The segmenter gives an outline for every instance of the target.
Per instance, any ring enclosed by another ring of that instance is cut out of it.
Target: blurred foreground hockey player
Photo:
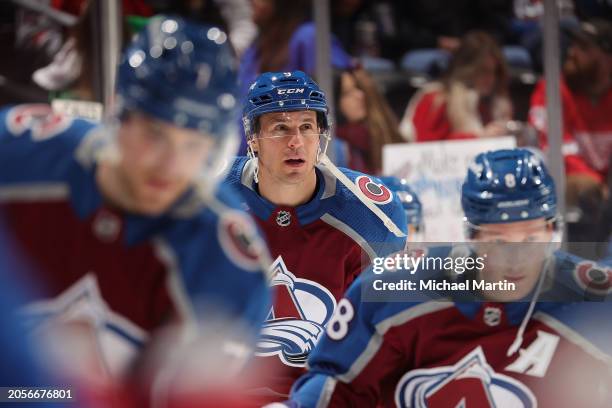
[[[248,142],[249,157],[239,158],[234,162],[228,177],[228,183],[239,189],[249,210],[264,233],[273,258],[272,281],[275,298],[257,348],[258,363],[273,373],[272,377],[262,375],[256,387],[263,400],[286,399],[291,385],[302,372],[309,353],[317,343],[339,300],[357,275],[376,257],[400,250],[405,246],[406,221],[399,199],[386,187],[373,177],[350,170],[336,168],[325,155],[330,131],[327,101],[319,86],[302,71],[261,74],[251,86],[243,111],[243,122]]]
[[[485,258],[483,266],[471,272],[459,273],[457,267],[452,270],[419,268],[415,273],[405,270],[368,271],[363,273],[339,303],[323,338],[308,360],[309,372],[293,386],[290,403],[304,407],[388,406],[407,407],[608,407],[612,398],[612,303],[603,301],[584,301],[609,299],[612,286],[612,270],[555,250],[558,224],[554,184],[544,165],[529,151],[516,149],[481,153],[470,166],[462,191],[462,203],[472,247],[466,256]],[[448,283],[441,289],[387,294],[386,301],[377,301],[370,288],[382,285],[375,280],[398,284],[427,282]],[[457,248],[431,247],[424,256],[458,259]],[[459,291],[452,288],[468,281],[468,290]],[[503,290],[508,282],[517,284],[513,290]],[[482,283],[483,287],[469,289],[476,282]]]
[[[189,362],[203,362],[197,344],[213,338],[218,356],[227,351],[238,360],[247,360],[269,306],[269,291],[266,275],[269,262],[267,251],[250,217],[239,208],[239,201],[223,186],[218,187],[220,162],[234,154],[238,144],[236,129],[232,129],[237,85],[234,56],[224,34],[216,27],[195,24],[177,17],[154,17],[124,53],[118,72],[117,115],[102,126],[55,114],[45,105],[20,105],[0,111],[0,210],[5,215],[8,231],[37,272],[32,278],[42,287],[42,295],[24,309],[24,315],[36,322],[36,337],[52,341],[49,347],[60,354],[59,360],[79,378],[123,378],[132,371],[144,347],[159,349],[158,358],[142,364],[152,367],[172,367],[159,378],[148,379],[156,391],[165,392],[163,381],[170,381]],[[217,326],[222,326],[232,341],[225,349]],[[201,373],[191,372],[191,378],[202,378]],[[199,369],[214,367],[201,364]]]

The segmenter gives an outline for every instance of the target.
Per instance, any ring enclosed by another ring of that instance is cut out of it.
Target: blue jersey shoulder
[[[561,251],[556,251],[554,255],[553,271],[551,275],[554,279],[550,289],[545,294],[547,300],[559,300],[563,301],[574,300],[597,300],[612,299],[612,267],[579,257],[575,255]]]
[[[75,119],[67,116],[54,113],[49,105],[39,104],[35,105],[18,105],[0,110],[0,183],[37,183],[66,181],[71,167],[75,164],[75,157],[77,148],[86,134],[96,127],[95,123],[81,119]]]
[[[403,249],[405,242],[405,237],[396,237],[372,211],[364,205],[353,192],[336,179],[332,172],[324,166],[318,166],[317,171],[320,177],[319,190],[316,203],[312,201],[299,207],[298,212],[301,222],[305,225],[322,218],[348,234],[354,239],[359,240],[362,246],[366,245],[369,257],[382,256]],[[400,201],[379,179],[351,170],[340,168],[339,170],[347,177],[377,206],[406,234],[407,228],[407,221]],[[254,178],[254,162],[245,157],[238,157],[233,163],[229,171],[225,182],[240,192],[250,209],[263,220],[267,219],[276,206],[259,196],[253,188]]]
[[[340,182],[336,182],[337,188],[333,205],[326,207],[329,214],[346,224],[358,233],[364,240],[370,244],[378,256],[381,256],[401,250],[405,245],[406,237],[397,237],[384,225],[383,221],[366,206],[350,189]],[[401,231],[407,234],[407,222],[400,199],[388,189],[378,178],[359,172],[343,168],[338,169],[355,184],[357,188],[390,218]]]
[[[236,193],[228,186],[220,185],[213,199],[206,203],[206,207],[191,216],[176,216],[173,225],[163,235],[176,257],[187,295],[192,299],[206,299],[206,303],[223,306],[225,313],[241,316],[253,329],[262,323],[267,313],[270,297],[267,281],[267,270],[269,263],[267,248],[251,217],[240,208],[241,203]]]
[[[561,251],[556,251],[553,274],[554,280],[549,290],[540,297],[550,302],[545,303],[541,310],[553,317],[588,340],[610,356],[612,356],[612,344],[609,340],[612,336],[612,319],[606,317],[612,316],[612,268],[608,266]]]
[[[249,158],[244,156],[240,156],[235,158],[231,163],[231,166],[226,176],[225,183],[231,185],[234,189],[238,190],[243,187],[242,181],[242,177],[244,166],[248,162]]]

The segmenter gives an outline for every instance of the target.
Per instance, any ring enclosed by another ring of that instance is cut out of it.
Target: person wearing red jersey
[[[562,152],[564,157],[567,177],[567,199],[569,204],[577,204],[582,196],[593,194],[600,200],[605,193],[604,181],[609,167],[609,160],[612,150],[612,22],[595,19],[581,24],[580,28],[570,32],[573,41],[564,64],[561,85],[561,97],[563,117],[563,137]],[[546,85],[543,79],[536,87],[531,98],[529,121],[538,130],[542,149],[548,149],[548,138],[546,126]]]
[[[507,94],[507,68],[499,46],[492,37],[483,32],[476,31],[467,34],[462,40],[462,44],[453,56],[443,79],[439,82],[433,82],[426,85],[414,95],[409,104],[400,125],[400,133],[408,140],[422,142],[500,136],[506,134],[506,122],[512,118],[512,106]]]

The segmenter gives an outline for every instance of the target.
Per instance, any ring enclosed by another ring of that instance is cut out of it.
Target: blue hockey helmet
[[[258,117],[264,114],[274,112],[284,112],[310,110],[317,112],[318,123],[324,135],[328,136],[329,129],[331,125],[328,118],[329,111],[325,95],[318,85],[306,74],[300,70],[291,72],[269,72],[261,74],[250,87],[244,105],[242,118],[245,134],[250,140],[256,132],[256,122]]]
[[[217,27],[193,23],[177,16],[159,16],[151,19],[123,54],[118,71],[117,83],[118,109],[120,114],[132,110],[141,111],[153,117],[184,128],[194,129],[212,136],[217,139],[237,136],[235,130],[236,101],[238,89],[236,62],[235,56],[225,33]]]
[[[505,223],[530,220],[540,218],[550,220],[556,217],[557,208],[554,181],[538,156],[526,149],[505,149],[478,154],[470,164],[466,178],[462,186],[462,205],[466,220],[470,225]]]

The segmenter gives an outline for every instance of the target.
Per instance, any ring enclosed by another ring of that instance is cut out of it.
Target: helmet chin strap
[[[325,153],[321,152],[319,160],[319,163],[327,167],[333,175],[353,193],[369,209],[379,218],[388,229],[391,232],[397,237],[403,238],[407,236],[385,213],[361,192],[361,190],[343,173],[334,165]]]
[[[524,333],[533,313],[536,304],[541,293],[546,276],[551,267],[551,263],[554,262],[554,252],[560,248],[562,241],[562,228],[557,228],[554,232],[548,247],[546,257],[538,279],[536,288],[533,295],[527,312],[520,326],[516,336],[513,342],[507,350],[507,356],[509,357],[516,353],[522,344]],[[563,222],[562,220],[558,220],[555,222]]]
[[[252,144],[251,145],[252,140],[248,142],[247,152],[247,156],[252,160],[253,160],[254,166],[254,181],[255,183],[259,183],[258,175],[259,171],[259,167],[258,158],[253,149]]]
[[[532,316],[543,286],[548,269],[549,270],[551,262],[553,261],[553,257],[550,253],[546,259],[537,282],[537,285],[530,302],[528,310],[523,319],[513,342],[507,350],[506,356],[510,357],[518,351],[524,340],[524,333],[529,322]],[[551,249],[553,244],[551,242]]]

